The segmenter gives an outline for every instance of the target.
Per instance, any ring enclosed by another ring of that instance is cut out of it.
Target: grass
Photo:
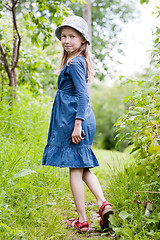
[[[146,218],[144,215],[145,210],[141,203],[139,210],[134,202],[136,198],[136,191],[145,190],[147,189],[142,180],[136,177],[135,168],[135,162],[131,159],[127,153],[122,153],[96,149],[94,151],[100,162],[100,167],[93,169],[99,180],[103,188],[106,199],[114,204],[115,213],[110,220],[110,228],[105,231],[101,231],[97,217],[97,208],[95,198],[85,186],[86,198],[86,208],[89,221],[94,230],[90,233],[84,234],[79,234],[74,230],[70,229],[66,229],[65,220],[68,218],[77,216],[69,185],[69,178],[68,169],[62,169],[45,166],[41,166],[41,161],[44,147],[46,143],[48,127],[50,115],[51,104],[47,101],[39,99],[33,99],[25,89],[24,95],[20,95],[21,101],[15,104],[11,107],[6,105],[6,103],[1,103],[0,110],[0,145],[1,143],[0,153],[0,239],[7,240],[33,240],[66,239],[64,240],[79,239],[109,239],[128,239],[159,239],[159,221],[160,217],[158,205],[154,207],[151,217]],[[143,194],[138,198],[142,202],[147,197]],[[151,198],[157,203],[155,195]]]

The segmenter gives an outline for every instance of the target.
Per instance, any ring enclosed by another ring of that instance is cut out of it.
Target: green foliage
[[[1,146],[0,151],[0,217],[0,239],[38,239],[47,239],[53,236],[62,238],[65,234],[60,224],[61,218],[63,214],[62,205],[65,206],[65,201],[61,201],[64,195],[64,191],[68,191],[68,181],[66,177],[68,173],[66,169],[62,174],[61,169],[58,173],[55,168],[50,169],[41,167],[41,162],[43,150],[46,142],[51,106],[49,99],[43,97],[34,99],[31,93],[23,87],[18,94],[21,101],[15,102],[10,107],[4,100],[0,104],[0,142]],[[59,181],[63,175],[63,181]],[[54,180],[55,176],[57,180]],[[64,188],[65,181],[66,183]]]
[[[53,92],[57,87],[57,75],[55,71],[58,67],[58,60],[60,53],[60,48],[57,48],[58,42],[55,42],[49,46],[45,49],[39,46],[38,48],[31,44],[29,34],[24,27],[24,22],[22,18],[21,20],[20,30],[23,34],[23,38],[26,39],[22,43],[19,62],[17,68],[18,87],[22,85],[25,85],[36,95],[40,94],[44,89],[49,94],[53,96]],[[0,80],[1,84],[0,91],[0,95],[1,99],[8,98],[9,93],[8,80],[7,75],[5,71],[4,66],[0,58]],[[8,17],[4,18],[4,16],[0,21],[2,29],[3,35],[3,43],[7,42],[7,39],[11,39],[12,35],[9,22],[10,19]],[[8,41],[7,45],[7,49],[5,49],[9,54],[11,50],[12,46],[12,41]]]
[[[136,168],[137,164],[132,156],[129,157],[127,153],[119,153],[103,150],[98,150],[94,153],[101,159],[100,164],[100,169],[96,169],[94,170],[100,181],[104,190],[106,197],[113,205],[114,211],[114,215],[110,216],[109,220],[110,222],[110,227],[114,233],[114,237],[110,239],[122,239],[124,240],[129,239],[142,240],[147,239],[158,240],[160,236],[159,226],[160,216],[160,200],[159,196],[155,193],[151,193],[147,192],[148,187],[142,177],[136,177]],[[145,203],[150,200],[153,204],[153,210],[148,217],[145,215],[146,207]],[[150,188],[154,191],[154,185]],[[107,228],[105,232],[110,232]]]
[[[19,86],[24,85],[26,85],[30,91],[32,91],[34,95],[41,93],[43,88],[44,89],[50,88],[50,90],[54,91],[53,90],[56,86],[57,78],[57,74],[54,73],[53,68],[57,68],[57,66],[55,66],[55,61],[54,59],[50,59],[49,54],[48,54],[40,48],[41,49],[37,49],[32,47],[32,49],[23,49],[21,53],[21,57],[19,61],[18,70],[18,80]],[[54,54],[54,50],[50,49],[50,54]]]
[[[50,1],[38,0],[34,1],[30,0],[31,1],[23,1],[23,5],[20,1],[1,1],[0,16],[0,32],[1,50],[0,52],[2,57],[0,59],[1,69],[2,73],[0,77],[1,81],[1,99],[3,99],[7,92],[8,92],[7,97],[11,98],[16,96],[17,85],[18,86],[22,84],[27,84],[29,89],[33,91],[37,94],[42,87],[41,82],[42,77],[45,81],[47,78],[42,76],[44,71],[48,70],[49,76],[48,85],[50,85],[50,80],[52,77],[52,85],[54,85],[55,74],[51,73],[51,64],[49,64],[40,56],[37,57],[36,53],[31,53],[31,49],[33,52],[33,47],[30,45],[25,47],[30,54],[22,53],[22,49],[20,50],[21,45],[28,44],[24,35],[31,39],[31,44],[36,46],[43,50],[49,46],[51,47],[55,41],[53,37],[53,33],[56,25],[62,22],[63,17],[68,15],[68,10],[63,3],[63,1],[56,1],[48,0]],[[6,83],[7,84],[12,87],[12,91],[8,91],[8,87],[5,88]],[[20,69],[18,79],[16,70],[17,66]],[[42,66],[41,70],[37,68],[41,68],[39,67]],[[42,85],[46,87],[46,84]],[[6,81],[8,78],[8,82]]]
[[[119,130],[126,128],[131,129],[125,135],[124,132],[120,133],[121,139],[127,140],[131,144],[135,144],[131,152],[133,153],[138,163],[137,168],[137,174],[144,177],[145,181],[149,183],[153,182],[158,182],[160,157],[160,149],[159,140],[160,140],[159,136],[160,132],[159,128],[160,124],[160,96],[159,98],[160,90],[160,76],[154,76],[148,80],[142,80],[136,81],[141,88],[138,90],[134,90],[134,95],[126,97],[124,101],[131,104],[129,109],[118,121],[116,125],[119,127]],[[158,190],[158,184],[157,187]]]
[[[136,12],[135,3],[133,0],[129,1],[101,0],[96,1],[94,0],[91,3],[92,25],[92,47],[93,45],[92,51],[95,57],[96,74],[99,80],[103,80],[107,76],[111,77],[116,70],[117,69],[113,69],[115,65],[120,63],[116,62],[117,57],[117,53],[122,53],[120,38],[118,38],[118,34],[120,33],[122,29],[123,23],[127,22],[130,19],[134,18],[135,12]],[[70,1],[66,1],[67,6],[73,11],[75,15],[83,16],[83,5],[76,3],[72,4]],[[112,62],[112,69],[108,67]],[[100,67],[104,71],[99,71]],[[113,53],[113,48],[116,54]]]
[[[40,0],[35,1],[30,1],[28,5],[28,3],[24,4],[22,11],[23,12],[27,30],[30,30],[31,34],[31,41],[37,46],[42,45],[44,49],[45,48],[50,45],[53,41],[53,35],[52,37],[53,27],[52,28],[54,22],[54,24],[59,24],[62,22],[63,16],[67,16],[68,12],[65,6],[62,1],[56,1],[50,0],[48,1]]]
[[[44,147],[46,143],[50,114],[52,105],[51,100],[43,96],[34,98],[32,93],[25,88],[21,86],[18,95],[21,101],[15,102],[10,107],[5,101],[1,101],[0,106],[0,174],[0,239],[8,240],[9,239],[38,239],[42,240],[47,239],[63,239],[67,240],[74,239],[89,239],[106,239],[106,235],[111,235],[111,240],[115,231],[117,239],[132,239],[133,232],[135,239],[151,239],[158,240],[159,205],[155,204],[153,208],[153,213],[148,217],[144,216],[145,209],[141,203],[140,208],[134,202],[137,197],[136,191],[146,191],[148,187],[141,178],[136,178],[136,173],[134,160],[125,153],[112,152],[104,150],[95,150],[95,153],[98,158],[100,163],[100,167],[93,169],[101,183],[107,200],[113,203],[115,213],[112,219],[110,219],[110,229],[104,231],[100,230],[99,221],[91,223],[93,218],[92,214],[98,212],[94,197],[86,188],[86,200],[89,204],[86,206],[89,222],[93,225],[94,231],[85,235],[80,235],[74,230],[66,229],[65,220],[71,217],[76,217],[75,207],[73,201],[69,185],[68,169],[63,169],[44,166],[40,166]],[[146,201],[146,194],[144,193],[139,196],[139,201]],[[156,193],[148,198],[154,202],[159,201],[156,197]]]
[[[125,209],[125,213],[126,219],[123,220],[123,228],[115,224],[113,228],[121,237],[121,239],[160,239],[159,224],[160,220],[159,197],[160,184],[159,180],[160,172],[160,100],[160,86],[159,63],[159,32],[157,27],[155,44],[155,48],[152,54],[152,63],[154,63],[155,71],[146,78],[145,79],[131,80],[127,79],[126,83],[133,82],[137,84],[133,91],[133,94],[124,98],[124,102],[130,105],[129,110],[119,118],[116,124],[119,132],[120,141],[127,140],[130,145],[131,153],[136,161],[133,169],[135,174],[135,179],[142,183],[140,191],[137,191],[134,202],[136,203],[139,210],[135,211],[130,214],[130,210]],[[143,207],[146,207],[145,216],[141,215],[137,223],[136,218],[135,214],[139,213],[143,211]],[[156,209],[152,211],[153,205]],[[148,213],[152,213],[149,216]],[[147,197],[147,199],[143,199]]]
[[[96,131],[94,141],[94,145],[99,148],[111,149],[115,149],[115,146],[118,140],[119,139],[115,139],[116,133],[116,128],[114,125],[119,117],[124,113],[128,107],[128,104],[122,102],[123,97],[127,95],[130,91],[131,94],[133,86],[131,83],[131,85],[127,87],[121,86],[120,85],[116,83],[111,86],[105,86],[105,84],[101,83],[102,84],[93,85],[92,90],[92,107],[95,114],[96,120]],[[118,146],[118,149],[122,151],[127,145],[127,144],[123,142],[122,144]]]
[[[152,61],[158,68],[160,64],[160,29],[158,26],[155,33],[156,34],[154,34],[156,38],[154,44],[154,50],[152,52]],[[158,17],[156,18],[160,17],[160,7],[157,6],[156,9],[156,10],[154,14]]]
[[[42,0],[32,0],[28,1],[23,1],[23,4],[20,3],[16,1],[17,15],[17,25],[19,30],[20,20],[22,17],[25,23],[26,27],[26,28],[31,34],[31,42],[37,46],[43,46],[43,48],[45,48],[50,45],[53,41],[53,37],[52,34],[53,30],[53,26],[62,22],[63,17],[68,15],[68,9],[65,7],[64,2],[66,2],[62,0],[57,1],[49,0],[48,1]],[[8,10],[11,11],[11,5],[12,5],[10,1],[6,3],[4,2],[6,1],[1,1],[0,6],[1,6],[0,11],[2,11],[7,15],[6,13]]]
[[[145,3],[148,4],[150,0],[140,0],[140,3],[143,4]]]
[[[85,4],[87,2],[84,0],[77,0],[77,3],[78,2],[82,4]],[[71,0],[72,3],[75,3],[76,1],[76,0]]]
[[[1,11],[3,7],[2,0],[0,0],[0,9]]]
[[[111,200],[115,207],[119,211],[116,211],[115,215],[110,217],[110,226],[115,232],[119,237],[116,239],[138,239],[136,240],[143,239],[158,239],[160,235],[159,229],[159,214],[160,210],[159,205],[159,199],[156,194],[146,196],[145,191],[147,187],[144,183],[143,178],[136,178],[136,165],[132,159],[126,159],[129,160],[125,162],[121,160],[121,164],[125,167],[121,170],[117,168],[117,172],[115,167],[111,167],[110,175],[109,192],[110,192],[109,196],[111,196]],[[145,207],[142,203],[148,200],[148,196],[154,203],[153,211],[148,218],[145,215]],[[143,194],[139,195],[136,192],[141,190],[145,190]],[[136,204],[136,200],[138,196],[139,196],[139,204],[140,205]],[[116,195],[118,191],[119,195]],[[152,226],[154,221],[154,227]],[[155,223],[155,219],[157,219]]]
[[[159,56],[160,51],[159,46],[159,29],[158,27],[156,33],[155,48],[152,54],[152,63],[154,68],[154,72],[153,72],[145,79],[131,80],[127,80],[127,82],[133,81],[137,83],[138,89],[134,89],[133,95],[128,97],[124,98],[124,102],[132,104],[129,109],[117,122],[115,126],[119,127],[119,131],[123,130],[127,128],[129,132],[125,133],[124,131],[119,133],[121,140],[127,140],[133,147],[131,152],[136,159],[137,163],[136,172],[138,176],[142,176],[150,189],[154,184],[154,190],[158,191],[159,187],[160,165],[160,93]],[[157,7],[157,13],[159,17],[159,7]]]

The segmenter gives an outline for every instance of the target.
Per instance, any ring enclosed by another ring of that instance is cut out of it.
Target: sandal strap
[[[66,221],[67,225],[71,227],[74,227],[78,229],[86,228],[90,228],[89,227],[88,221],[85,221],[81,223],[79,222],[79,218],[75,218],[77,219],[70,219]]]
[[[101,217],[102,217],[102,212],[103,214],[104,207],[108,205],[112,206],[114,205],[106,201],[104,201],[98,212]]]
[[[79,222],[78,221],[78,218],[74,219],[68,219],[66,222],[68,226],[73,227],[74,227],[75,223]]]
[[[71,221],[71,226],[74,227],[77,222],[78,224],[78,219],[75,219]]]
[[[85,221],[81,223],[80,223],[78,220],[75,224],[78,229],[84,228],[84,227],[88,228],[89,226],[88,221]]]

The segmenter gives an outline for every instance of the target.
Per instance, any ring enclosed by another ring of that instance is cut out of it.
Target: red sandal
[[[100,206],[99,212],[98,212],[101,218],[100,219],[100,225],[102,229],[103,229],[107,228],[109,223],[108,219],[110,214],[113,214],[113,210],[111,206],[113,206],[113,205],[106,201],[104,202],[103,203],[101,207]],[[106,206],[110,206],[109,208],[105,208]]]
[[[81,232],[87,232],[89,230],[89,226],[88,221],[85,221],[81,223],[79,222],[79,218],[75,219],[70,219],[66,221],[68,227],[73,227],[80,231]]]

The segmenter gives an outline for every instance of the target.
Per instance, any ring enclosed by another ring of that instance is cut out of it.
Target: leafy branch
[[[9,82],[8,86],[12,87],[13,93],[10,94],[11,97],[16,97],[17,82],[18,82],[16,70],[20,57],[20,49],[22,40],[19,28],[20,19],[23,18],[24,24],[26,24],[26,28],[28,32],[28,36],[30,36],[32,44],[36,45],[37,47],[42,46],[45,48],[50,45],[53,41],[53,27],[54,25],[62,22],[63,16],[67,15],[68,11],[64,5],[62,0],[58,1],[54,0],[47,0],[49,1],[41,0],[35,0],[37,1],[32,0],[28,2],[24,1],[22,5],[20,0],[10,0],[6,1],[0,0],[0,17],[11,16],[12,25],[9,27],[13,29],[12,40],[13,46],[2,38],[6,35],[4,31],[2,35],[1,33],[0,51],[2,58],[3,67],[8,77]],[[7,14],[8,10],[11,14]]]

